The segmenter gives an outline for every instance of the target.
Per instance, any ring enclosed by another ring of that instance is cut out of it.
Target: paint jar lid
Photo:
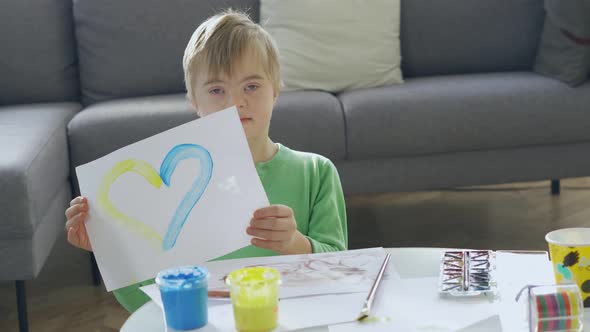
[[[228,285],[253,286],[265,284],[269,284],[280,283],[280,272],[274,268],[266,267],[250,267],[237,270],[230,273],[225,280]]]
[[[159,272],[156,278],[156,282],[160,287],[173,288],[190,288],[207,280],[209,273],[205,267],[197,266],[182,266],[178,267],[170,268]]]

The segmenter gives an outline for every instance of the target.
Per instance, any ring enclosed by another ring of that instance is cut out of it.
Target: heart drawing
[[[180,233],[191,211],[200,199],[211,179],[213,170],[213,161],[208,150],[197,144],[182,144],[176,146],[169,151],[161,164],[159,175],[147,162],[136,159],[129,159],[118,162],[104,177],[98,189],[98,203],[107,214],[111,217],[132,230],[137,232],[152,244],[164,251],[173,248]],[[189,158],[197,158],[200,163],[200,173],[178,206],[168,226],[166,233],[163,237],[153,228],[139,220],[130,217],[118,210],[111,202],[109,196],[109,190],[112,184],[123,174],[129,172],[136,172],[156,188],[160,188],[163,183],[170,188],[170,179],[180,161]]]

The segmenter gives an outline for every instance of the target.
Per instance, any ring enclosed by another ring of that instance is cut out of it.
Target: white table
[[[437,248],[394,248],[385,250],[391,254],[391,264],[401,267],[406,266],[410,266],[413,268],[404,270],[404,278],[438,277],[440,260],[442,253],[445,249]],[[150,301],[143,306],[131,315],[120,330],[122,332],[165,332],[165,325],[162,310],[155,303]],[[584,321],[584,331],[590,332],[590,310],[585,310]],[[324,326],[302,330],[306,332],[327,332],[328,328]]]

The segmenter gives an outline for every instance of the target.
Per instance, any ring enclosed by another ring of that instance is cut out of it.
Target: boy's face
[[[235,105],[238,110],[241,122],[248,140],[267,139],[271,117],[275,99],[275,94],[271,80],[267,77],[260,59],[255,52],[248,51],[234,63],[232,76],[222,73],[217,77],[210,77],[207,70],[203,70],[197,73],[195,85],[195,106],[198,110],[200,115],[204,116],[227,108]]]

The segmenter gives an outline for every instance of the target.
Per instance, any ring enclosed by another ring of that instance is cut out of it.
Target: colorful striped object
[[[531,305],[536,312],[537,324],[531,326],[536,326],[538,332],[574,331],[580,331],[582,326],[581,321],[581,307],[579,299],[579,293],[568,290],[558,290],[556,287],[556,292],[543,294],[534,294],[531,299]]]

